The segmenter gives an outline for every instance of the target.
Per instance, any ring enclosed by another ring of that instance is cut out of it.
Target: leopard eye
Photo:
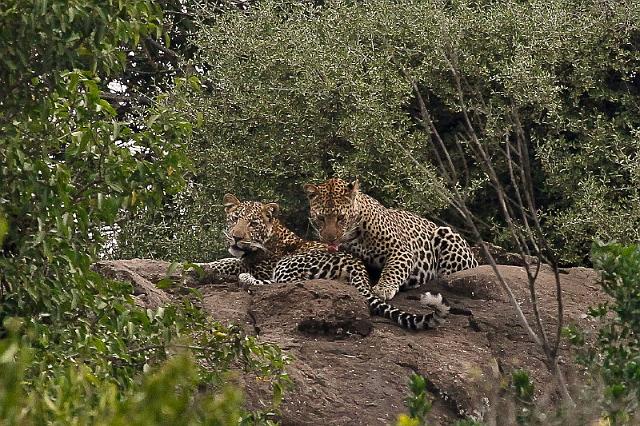
[[[325,216],[323,215],[320,215],[316,216],[317,221],[322,222],[326,221],[325,220]]]
[[[344,221],[345,217],[345,215],[344,214],[340,214],[337,216],[337,220],[340,222]]]
[[[254,220],[250,221],[250,226],[254,228],[259,226],[260,224],[261,223],[257,220]]]

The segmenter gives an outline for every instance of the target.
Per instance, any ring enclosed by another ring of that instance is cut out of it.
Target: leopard
[[[369,269],[379,272],[379,278],[372,291],[384,301],[391,300],[399,291],[418,287],[429,281],[459,271],[476,267],[478,264],[468,244],[461,235],[448,226],[439,226],[427,219],[408,211],[386,207],[372,197],[360,191],[359,179],[349,181],[334,177],[320,184],[306,183],[303,187],[309,201],[309,218],[321,241],[328,244],[331,250],[345,251],[362,260]]]
[[[426,330],[434,328],[443,323],[449,314],[452,305],[438,292],[426,292],[420,296],[421,305],[432,308],[432,312],[425,314],[408,313],[385,302],[371,292],[371,283],[367,270],[362,261],[345,252],[331,252],[327,244],[316,241],[305,240],[286,227],[278,218],[279,207],[277,203],[264,203],[257,201],[241,201],[234,195],[229,193],[224,195],[223,200],[226,216],[226,229],[224,233],[229,252],[233,257],[220,259],[214,262],[197,264],[205,271],[207,278],[228,279],[237,279],[242,286],[268,285],[275,283],[288,283],[312,279],[329,279],[347,282],[355,287],[368,304],[370,313],[392,320],[396,324],[408,330]]]

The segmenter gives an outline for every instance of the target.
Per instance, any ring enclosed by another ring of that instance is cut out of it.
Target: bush
[[[615,243],[607,244],[595,242],[592,249],[592,257],[594,265],[601,273],[601,284],[604,291],[609,297],[599,305],[590,309],[589,314],[600,322],[596,337],[590,336],[575,326],[565,327],[564,333],[579,350],[577,360],[589,371],[584,388],[580,390],[579,397],[614,424],[636,424],[640,416],[638,405],[640,398],[640,343],[638,336],[640,325],[637,314],[640,308],[638,282],[640,278],[640,246],[627,246]],[[587,341],[594,341],[587,346]]]
[[[116,225],[122,211],[153,207],[182,188],[188,161],[184,153],[192,125],[162,97],[127,122],[119,118],[114,107],[102,98],[105,82],[122,72],[127,49],[135,48],[141,38],[162,36],[162,11],[150,0],[136,0],[131,2],[12,0],[1,5],[0,22],[0,107],[0,337],[0,416],[7,424],[124,424],[135,418],[148,425],[183,418],[189,421],[245,417],[268,420],[242,410],[236,393],[222,385],[230,370],[241,368],[271,384],[272,407],[278,404],[287,378],[283,370],[286,359],[275,346],[259,343],[239,331],[210,321],[191,303],[146,311],[133,304],[131,285],[107,280],[89,268],[104,245],[104,230]],[[223,399],[200,395],[200,388]],[[220,404],[230,404],[226,414]]]
[[[532,145],[531,156],[539,208],[548,234],[565,263],[587,262],[592,237],[640,240],[640,162],[637,157],[640,125],[635,103],[640,89],[639,65],[640,7],[637,2],[567,1],[475,1],[375,2],[327,1],[316,7],[312,2],[266,1],[253,4],[248,11],[228,10],[212,23],[202,24],[209,14],[202,11],[201,24],[194,40],[203,69],[204,92],[190,97],[178,93],[176,107],[202,125],[191,140],[189,152],[195,163],[192,192],[167,209],[162,217],[146,217],[128,225],[127,232],[145,239],[144,229],[161,222],[176,230],[186,244],[164,252],[159,241],[151,251],[161,258],[182,259],[204,252],[209,261],[222,215],[219,204],[224,192],[236,192],[240,197],[281,202],[287,221],[302,233],[308,232],[302,184],[334,175],[360,177],[365,191],[387,204],[458,223],[447,207],[447,195],[434,164],[434,143],[421,120],[414,81],[459,173],[456,184],[465,191],[474,211],[486,221],[485,236],[502,244],[503,227],[494,195],[470,150],[463,111],[468,113],[474,128],[504,178],[509,179],[501,149],[506,138],[513,138],[519,121]],[[460,99],[454,76],[461,77],[464,103]],[[201,237],[193,238],[194,229],[205,229]]]
[[[125,325],[126,333],[116,327],[103,335],[95,331],[78,338],[73,330],[63,334],[53,328],[37,330],[33,323],[14,318],[4,321],[10,335],[0,341],[0,365],[5,373],[0,378],[0,415],[7,424],[149,424],[229,424],[244,421],[252,423],[268,423],[274,412],[269,411],[249,413],[242,406],[242,397],[231,372],[241,367],[245,375],[270,384],[272,388],[272,408],[279,406],[284,388],[289,383],[283,368],[287,361],[276,346],[257,343],[254,338],[244,336],[239,330],[207,322],[199,311],[192,308],[190,317],[181,317],[179,312],[168,309],[154,312],[131,312],[150,316],[145,327],[133,322],[141,317],[134,317]],[[125,315],[121,313],[115,324],[119,323]],[[195,331],[198,339],[189,338]],[[159,332],[153,339],[149,336]]]
[[[25,392],[24,381],[28,376],[28,364],[33,361],[33,352],[14,336],[0,341],[0,365],[3,369],[3,374],[0,378],[0,415],[6,425],[49,424],[143,425],[164,424],[202,424],[208,422],[212,424],[226,424],[237,423],[242,414],[240,392],[226,386],[218,397],[208,394],[198,395],[197,387],[200,382],[197,364],[186,354],[176,356],[159,368],[155,368],[125,392],[121,392],[113,382],[95,375],[91,367],[82,364],[57,371],[55,377],[37,379],[34,387]]]
[[[605,323],[599,330],[597,346],[597,355],[591,359],[601,373],[605,384],[605,398],[611,418],[615,421],[627,421],[638,416],[638,403],[640,399],[640,319],[638,313],[640,309],[640,289],[637,285],[640,281],[640,246],[625,246],[618,244],[595,244],[592,253],[594,264],[602,273],[602,288],[612,299],[591,310],[592,315],[601,319]]]

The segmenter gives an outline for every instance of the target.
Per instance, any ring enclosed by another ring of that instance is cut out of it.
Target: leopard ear
[[[314,198],[317,194],[318,190],[316,186],[312,184],[306,184],[302,186],[307,195],[309,199],[310,199]]]
[[[229,213],[235,209],[240,203],[239,199],[234,195],[230,193],[228,193],[224,195],[223,199],[223,203],[225,210],[226,213]]]
[[[351,182],[350,181],[347,185],[348,190],[352,193],[351,194],[350,193],[352,200],[359,191],[359,179],[357,178],[355,178],[355,180]]]
[[[263,205],[263,211],[265,215],[268,219],[271,219],[276,218],[279,212],[279,205],[276,203],[270,203]]]

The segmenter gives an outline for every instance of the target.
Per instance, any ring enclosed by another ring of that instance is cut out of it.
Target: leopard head
[[[360,217],[355,199],[359,191],[359,183],[357,179],[350,183],[334,177],[319,185],[307,184],[303,186],[308,197],[310,205],[310,221],[318,233],[320,240],[331,245],[336,245],[353,240],[356,236],[356,231],[360,224]]]
[[[270,203],[266,204],[258,202],[248,201],[241,202],[237,197],[232,194],[225,194],[223,201],[226,215],[227,227],[225,234],[227,237],[228,250],[234,257],[241,258],[247,255],[254,254],[267,251],[266,244],[273,234],[273,225],[279,209],[278,203]]]

